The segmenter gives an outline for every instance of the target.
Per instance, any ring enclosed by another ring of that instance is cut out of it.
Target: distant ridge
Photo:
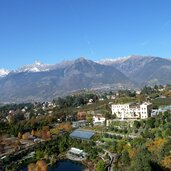
[[[67,61],[57,64],[52,65],[46,64],[42,64],[39,62],[29,65],[24,66],[14,71],[0,70],[1,77],[0,78],[0,102],[19,102],[40,101],[51,100],[58,97],[62,95],[66,95],[74,91],[85,89],[114,89],[135,88],[135,87],[139,88],[145,85],[166,84],[171,84],[171,60],[159,57],[143,56],[134,55],[116,59],[107,59],[96,62],[82,58],[82,57],[72,61]]]
[[[51,66],[47,65],[35,64],[24,67],[18,71],[9,73],[8,75],[0,79],[0,102],[9,102],[38,101],[51,100],[59,96],[68,94],[68,93],[86,88],[87,89],[99,88],[100,89],[113,87],[114,89],[125,87],[132,86],[131,81],[122,73],[114,67],[110,66],[102,65],[87,59],[81,58],[76,59],[76,60],[60,64],[52,65]]]
[[[134,55],[125,58],[121,58],[113,60],[114,61],[106,60],[101,61],[98,63],[102,64],[115,67],[125,75],[131,80],[135,82],[140,85],[144,85],[165,84],[171,84],[171,60],[166,58],[155,57],[149,56],[142,56]]]

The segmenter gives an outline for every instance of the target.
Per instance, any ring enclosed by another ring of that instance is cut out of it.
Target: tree
[[[43,140],[48,139],[47,135],[47,131],[46,130],[42,130],[42,139],[45,139]]]
[[[22,137],[22,135],[19,131],[18,136],[18,138],[21,139]]]
[[[51,139],[52,135],[51,137],[51,134],[49,130],[47,133],[47,138],[50,139]]]
[[[18,109],[17,110],[15,113],[14,118],[14,122],[16,123],[17,122],[25,119],[23,114],[19,112],[21,111]]]
[[[132,161],[130,170],[135,171],[151,171],[151,167],[150,162],[151,162],[150,158],[151,158],[150,154],[146,148],[140,148],[138,151],[136,156]]]
[[[36,158],[37,160],[41,159],[44,155],[43,151],[41,150],[36,150]]]
[[[143,146],[143,144],[147,141],[143,138],[136,138],[131,141],[131,145],[136,148],[141,147],[139,146]]]
[[[154,134],[151,132],[148,131],[150,130],[146,129],[143,133],[143,138],[154,138]]]
[[[106,164],[105,163],[103,160],[99,160],[96,166],[96,171],[105,171]]]
[[[154,88],[156,90],[158,90],[159,86],[158,88],[158,85],[155,85]]]
[[[165,168],[169,170],[171,170],[171,155],[165,157],[164,158],[161,162],[161,165]]]
[[[77,96],[79,97],[75,98],[74,102],[74,106],[80,106],[85,104],[84,98],[81,96]]]
[[[148,118],[146,122],[146,126],[147,130],[149,128],[154,128],[155,126],[155,119],[153,118]]]
[[[155,91],[152,87],[146,86],[142,89],[141,94],[149,95],[153,93],[155,93]]]
[[[27,132],[23,134],[22,137],[23,140],[28,140],[30,136],[30,134],[31,133]]]
[[[121,160],[123,164],[123,165],[128,166],[130,165],[130,159],[128,151],[124,150],[122,154]]]
[[[124,140],[120,140],[119,142],[118,140],[117,147],[117,152],[121,153],[122,152],[124,147],[127,143],[128,142]]]
[[[66,102],[65,99],[59,97],[58,99],[58,103],[61,109],[62,108],[64,107]]]
[[[69,107],[73,105],[74,97],[72,96],[67,96],[65,97],[66,103],[66,105]]]
[[[65,145],[63,141],[61,141],[59,145],[59,151],[60,153],[65,151],[66,150]]]
[[[105,112],[105,118],[107,119],[111,119],[112,115],[111,112],[107,112],[109,111]]]
[[[28,166],[28,171],[36,171],[36,164],[32,163],[31,162]]]
[[[92,115],[87,115],[86,118],[87,122],[91,124],[93,124],[93,119]]]
[[[42,133],[39,129],[38,131],[36,131],[35,135],[40,138],[42,137]]]
[[[46,162],[42,160],[40,160],[35,163],[37,164],[33,163],[29,164],[28,167],[28,171],[48,171],[48,168]]]
[[[37,161],[36,166],[37,170],[40,171],[48,171],[48,168],[46,162],[42,160],[38,160],[40,161]]]
[[[139,129],[141,125],[141,123],[140,122],[135,120],[133,126],[134,128]]]
[[[168,139],[167,142],[163,143],[161,147],[160,145],[161,149],[160,147],[159,151],[160,149],[159,153],[160,161],[163,157],[168,156],[169,156],[171,147],[171,139]]]
[[[149,152],[150,150],[151,153],[154,161],[155,159],[156,162],[160,160],[160,153],[162,150],[164,146],[166,149],[165,143],[166,145],[166,139],[161,138],[157,138],[157,139],[149,141],[146,145]]]
[[[43,126],[42,130],[49,131],[49,126]]]
[[[32,137],[33,136],[35,135],[35,131],[33,129],[31,132]]]

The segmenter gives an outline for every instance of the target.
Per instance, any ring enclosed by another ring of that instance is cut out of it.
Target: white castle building
[[[152,106],[152,104],[150,103],[145,102],[141,104],[132,103],[124,104],[114,104],[111,106],[112,112],[112,114],[116,114],[116,117],[122,119],[145,119],[149,117],[151,112]]]

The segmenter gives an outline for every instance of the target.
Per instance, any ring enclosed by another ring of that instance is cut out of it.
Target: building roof
[[[129,105],[129,103],[123,103],[125,104],[120,103],[116,103],[111,105]],[[113,102],[112,101],[112,103],[113,103]]]
[[[79,129],[75,130],[70,134],[70,137],[75,138],[86,139],[90,139],[94,134],[94,132],[89,131],[77,130]]]
[[[140,104],[141,103],[129,102],[131,103],[127,103],[121,104],[122,103],[118,104],[114,104],[112,105],[119,106],[119,105],[122,106],[129,105],[130,108],[133,108],[138,107],[139,109],[140,105],[151,105],[153,103],[145,102],[144,102]]]
[[[140,105],[151,105],[153,104],[148,102],[144,102]]]
[[[69,151],[71,153],[79,155],[84,151],[77,148],[72,147]]]
[[[105,118],[103,115],[99,114],[92,116],[95,118]]]

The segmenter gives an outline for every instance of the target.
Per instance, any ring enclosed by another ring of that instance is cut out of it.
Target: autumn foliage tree
[[[51,138],[51,134],[50,131],[44,130],[42,130],[42,139],[50,139]]]
[[[28,166],[28,171],[37,171],[35,170],[36,168],[36,164],[32,163],[31,162]]]
[[[39,130],[35,132],[35,135],[40,138],[42,137],[42,133],[41,130]]]
[[[47,131],[49,131],[49,126],[43,126],[42,130]]]
[[[159,159],[160,151],[161,149],[166,142],[167,142],[166,139],[162,138],[157,138],[157,139],[149,141],[146,145],[149,152],[151,152],[152,156],[153,156],[153,160],[157,161],[161,159]]]
[[[161,162],[161,164],[165,169],[170,170],[171,170],[171,155],[165,157],[164,158]]]
[[[30,134],[31,133],[27,132],[23,134],[22,137],[23,140],[28,140],[30,136]]]
[[[46,162],[44,160],[40,160],[35,163],[37,164],[32,163],[28,165],[28,171],[48,171],[48,168]]]
[[[72,129],[72,127],[70,123],[61,123],[60,125],[59,123],[58,129],[60,130],[64,130],[68,132],[70,132]]]
[[[32,137],[33,136],[35,135],[35,131],[33,129],[31,132]]]
[[[18,134],[18,138],[21,139],[22,137],[22,135],[20,131]]]
[[[46,162],[43,160],[39,160],[38,162],[37,160],[36,166],[37,170],[40,171],[47,171],[48,169]]]

